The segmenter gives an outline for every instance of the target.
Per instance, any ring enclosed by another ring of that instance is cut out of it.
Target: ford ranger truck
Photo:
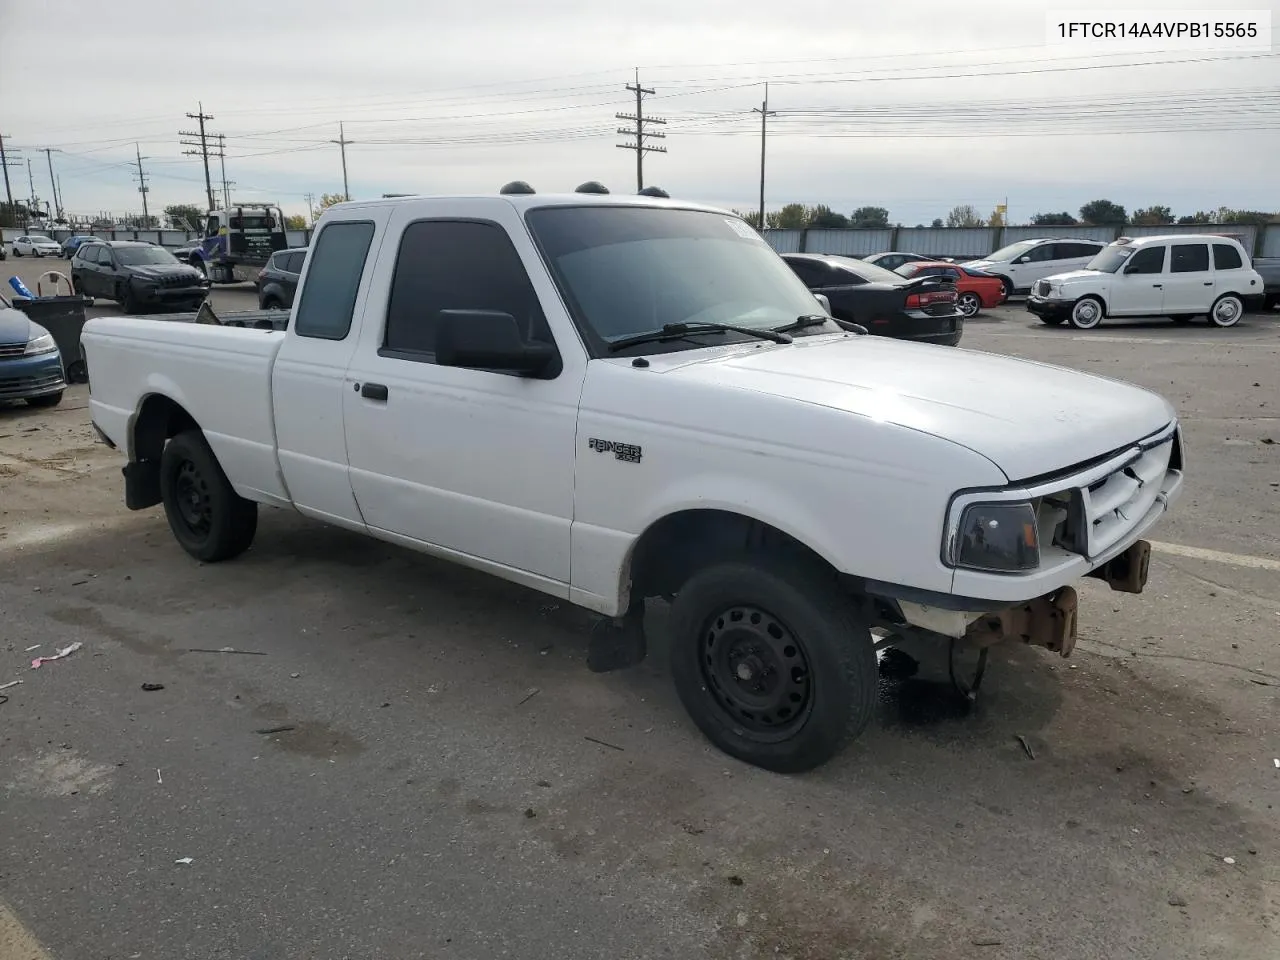
[[[985,353],[877,338],[832,317],[752,228],[731,213],[669,199],[590,193],[539,195],[522,189],[488,196],[395,198],[331,206],[320,220],[284,331],[118,317],[92,318],[82,334],[91,383],[91,417],[102,438],[123,452],[125,506],[137,510],[162,504],[177,543],[200,562],[227,561],[251,547],[261,506],[280,508],[484,571],[601,614],[588,656],[595,670],[626,665],[642,658],[645,598],[669,600],[674,683],[693,721],[722,751],[775,772],[819,766],[866,727],[876,703],[878,651],[911,635],[983,651],[1000,641],[1033,643],[1067,656],[1076,638],[1076,582],[1094,576],[1125,592],[1143,590],[1151,547],[1143,538],[1181,493],[1183,441],[1173,407],[1158,395],[1115,380]]]

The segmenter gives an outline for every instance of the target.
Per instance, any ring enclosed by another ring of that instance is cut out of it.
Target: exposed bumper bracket
[[[1105,580],[1114,591],[1137,594],[1143,592],[1148,578],[1151,549],[1150,542],[1139,539],[1122,553],[1089,573],[1089,577]]]
[[[1044,647],[1065,657],[1069,656],[1076,644],[1078,599],[1074,588],[1064,587],[1055,593],[1037,598],[1025,604],[982,617],[971,625],[964,636],[967,641],[979,647],[987,647],[1008,639],[1018,639],[1025,643]]]

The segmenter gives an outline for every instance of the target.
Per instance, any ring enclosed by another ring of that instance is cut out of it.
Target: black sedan
[[[178,261],[171,253],[153,244],[131,241],[98,241],[82,243],[71,260],[72,282],[77,292],[90,298],[98,297],[117,301],[125,313],[135,313],[149,308],[166,307],[182,310],[196,310],[208,294],[209,282],[199,270]]]
[[[783,259],[811,291],[827,298],[834,317],[863,325],[875,335],[953,346],[960,341],[963,330],[963,316],[958,307],[955,285],[933,276],[908,279],[864,261],[846,257],[811,254],[784,254]]]

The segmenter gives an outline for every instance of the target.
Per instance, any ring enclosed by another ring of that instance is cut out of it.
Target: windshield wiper
[[[833,322],[843,330],[861,335],[866,335],[870,332],[863,326],[859,324],[829,316],[816,314],[801,316],[791,323],[778,328],[774,328],[776,332],[786,332],[799,330],[825,323],[829,321]]]
[[[673,339],[701,333],[712,333],[735,332],[781,344],[791,343],[793,338],[783,332],[773,330],[718,323],[667,323],[661,329],[638,334],[611,342],[609,346],[610,353],[636,345]]]

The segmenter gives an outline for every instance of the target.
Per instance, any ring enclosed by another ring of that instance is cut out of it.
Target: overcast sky
[[[338,122],[345,123],[350,194],[487,192],[516,177],[547,193],[597,178],[616,191],[635,191],[634,153],[617,148],[615,112],[635,109],[625,85],[635,74],[656,91],[644,108],[665,119],[667,154],[646,157],[646,180],[682,197],[750,210],[758,204],[760,148],[758,107],[770,80],[767,204],[823,202],[844,213],[864,204],[888,207],[894,221],[924,224],[967,202],[986,215],[1007,196],[1012,223],[1105,197],[1132,208],[1166,203],[1178,214],[1226,206],[1273,210],[1280,206],[1280,57],[1273,52],[1165,48],[1143,52],[1045,44],[1045,12],[1066,5],[1032,0],[780,3],[775,0],[650,0],[642,4],[565,0],[416,3],[393,0],[286,0],[181,4],[166,0],[127,0],[105,6],[67,0],[0,0],[0,131],[21,155],[9,171],[15,197],[28,197],[28,157],[38,197],[49,198],[48,145],[68,211],[140,211],[131,163],[138,140],[151,186],[151,210],[176,202],[204,203],[203,167],[178,141],[202,101],[213,133],[224,133],[232,198],[277,200],[290,212],[303,212],[306,193],[342,192]],[[1211,5],[1127,0],[1122,7],[1160,12]],[[1269,10],[1280,26],[1280,2],[1256,0],[1243,6]],[[1104,13],[1107,4],[1077,2],[1069,6]]]

